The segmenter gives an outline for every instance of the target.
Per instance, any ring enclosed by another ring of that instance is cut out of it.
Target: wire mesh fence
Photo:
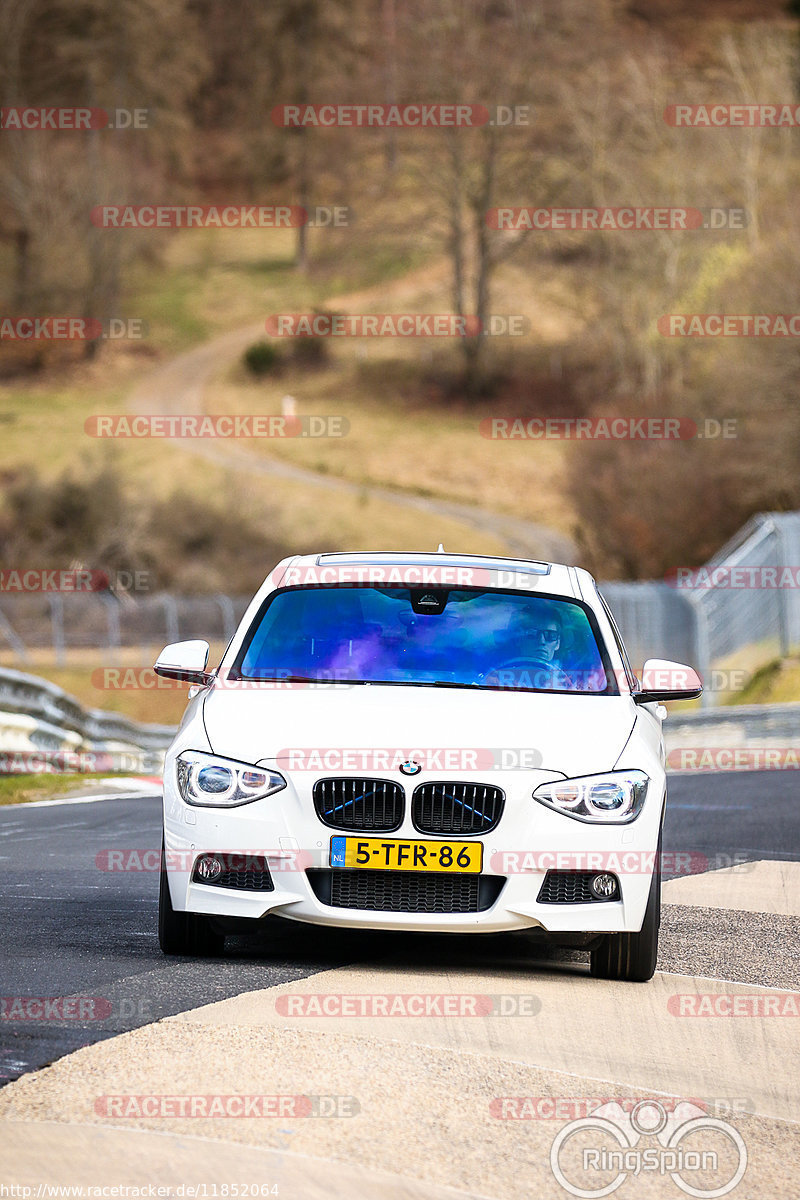
[[[800,644],[800,513],[760,515],[747,524],[734,539],[707,564],[691,594],[697,613],[701,653],[712,663],[722,662],[746,647],[759,647],[762,659],[787,655]]]
[[[167,643],[195,637],[215,642],[229,642],[249,602],[250,597],[232,597],[223,594],[206,596],[175,596],[165,592],[119,599],[113,593],[85,593],[76,594],[22,594],[5,596],[0,607],[0,638],[21,663],[27,661],[31,650],[50,649],[57,663],[65,663],[69,651],[95,649],[112,656],[121,647],[140,647],[148,652]]]
[[[646,657],[663,657],[695,665],[706,683],[703,702],[706,707],[714,706],[723,694],[737,691],[756,668],[774,659],[785,657],[800,648],[800,512],[757,514],[701,569],[680,571],[669,582],[609,583],[601,587],[615,615],[634,663],[640,666]]]

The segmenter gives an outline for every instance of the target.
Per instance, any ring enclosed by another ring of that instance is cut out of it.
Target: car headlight
[[[580,821],[610,824],[622,824],[631,822],[637,818],[642,808],[647,792],[649,778],[643,771],[631,770],[550,782],[540,785],[533,793],[533,798],[541,803]]]
[[[273,771],[200,752],[186,751],[178,755],[176,762],[177,786],[183,800],[192,805],[214,807],[234,807],[262,799],[286,787],[286,780],[279,774]]]

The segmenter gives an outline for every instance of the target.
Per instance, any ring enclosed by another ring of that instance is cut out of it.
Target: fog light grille
[[[196,861],[191,881],[209,886],[252,891],[274,891],[274,884],[266,858],[262,856],[239,854],[204,855]],[[209,869],[202,864],[214,859],[223,869],[212,878],[205,877]]]
[[[596,876],[597,872],[579,871],[548,871],[543,882],[537,899],[538,903],[563,904],[588,903],[600,903],[620,900],[618,880],[614,892],[607,896],[598,896],[592,890],[592,881]]]

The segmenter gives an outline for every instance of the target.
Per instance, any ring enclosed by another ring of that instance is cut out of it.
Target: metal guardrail
[[[707,744],[709,736],[722,731],[729,737],[734,736],[744,741],[759,741],[770,742],[778,738],[785,746],[795,745],[800,753],[800,702],[781,704],[732,706],[721,709],[697,711],[686,713],[672,712],[665,723],[665,729],[670,731],[671,736],[684,733],[699,737]]]
[[[43,770],[50,763],[77,764],[77,769],[119,770],[160,773],[165,751],[174,734],[171,726],[138,723],[121,714],[95,709],[86,709],[73,697],[56,685],[39,677],[14,670],[0,668],[0,752],[4,757],[0,772],[9,773],[41,761]]]
[[[800,767],[800,702],[783,704],[733,706],[688,712],[672,711],[663,725],[668,767],[673,770],[788,769]]]

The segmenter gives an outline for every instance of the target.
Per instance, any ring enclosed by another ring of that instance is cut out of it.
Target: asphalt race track
[[[469,964],[475,971],[501,963],[518,967],[543,954],[521,934],[464,939],[431,935],[349,933],[272,920],[261,938],[230,939],[224,961],[165,960],[156,940],[158,872],[106,872],[97,867],[96,855],[113,848],[156,849],[160,844],[160,798],[147,795],[81,803],[0,807],[0,867],[4,875],[0,901],[3,933],[3,997],[100,997],[111,1005],[111,1015],[100,1020],[3,1021],[0,1027],[0,1083],[43,1066],[80,1047],[190,1009],[355,963],[394,964],[400,971],[425,963]],[[664,845],[665,854],[706,855],[710,868],[724,868],[745,860],[800,860],[800,809],[795,771],[672,775]],[[785,919],[771,914],[751,914],[745,923],[740,913],[701,906],[688,909],[680,905],[665,906],[659,969],[790,988],[797,943],[786,938]],[[582,956],[559,954],[566,972]]]

